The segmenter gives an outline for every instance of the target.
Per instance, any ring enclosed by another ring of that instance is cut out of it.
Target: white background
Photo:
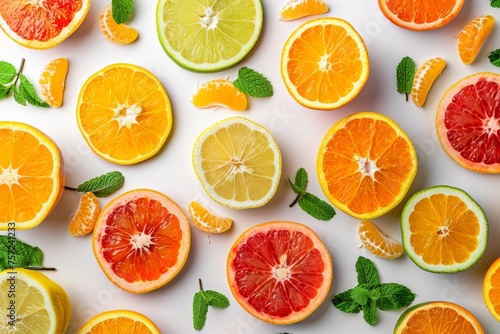
[[[286,22],[278,22],[278,11],[286,0],[264,0],[265,23],[258,44],[243,63],[226,71],[210,74],[196,74],[175,65],[162,50],[156,34],[154,1],[135,1],[134,17],[130,24],[139,31],[139,39],[131,45],[115,45],[102,37],[98,24],[99,14],[110,0],[93,0],[88,16],[78,30],[59,46],[49,50],[30,50],[17,45],[0,32],[0,59],[18,65],[22,57],[26,59],[24,74],[35,84],[43,67],[54,58],[67,57],[70,64],[63,107],[48,110],[17,105],[12,98],[0,101],[0,119],[26,122],[41,129],[59,144],[66,162],[67,185],[74,186],[92,177],[114,170],[124,172],[125,183],[118,193],[144,187],[163,191],[185,210],[192,199],[199,199],[218,213],[234,218],[234,226],[226,233],[209,236],[193,227],[191,252],[184,268],[174,280],[158,290],[142,295],[135,295],[122,291],[109,282],[98,266],[91,249],[91,235],[79,238],[70,236],[66,228],[79,200],[79,194],[67,190],[52,214],[36,229],[17,232],[20,239],[40,247],[44,253],[44,265],[56,267],[58,271],[45,273],[67,290],[72,306],[72,318],[67,333],[74,333],[89,317],[106,310],[125,308],[139,311],[151,318],[164,334],[194,333],[191,317],[192,298],[198,287],[198,277],[203,280],[205,288],[217,290],[229,296],[231,305],[225,310],[210,309],[203,333],[239,334],[291,332],[295,334],[328,333],[390,333],[402,311],[379,312],[379,323],[372,328],[364,322],[361,315],[345,314],[334,308],[330,301],[334,295],[356,285],[355,261],[360,254],[372,259],[379,270],[382,281],[403,283],[417,294],[415,303],[434,300],[455,301],[475,314],[487,333],[500,332],[500,325],[488,312],[482,298],[482,281],[487,268],[499,256],[500,247],[498,243],[500,210],[498,203],[499,176],[478,174],[462,168],[446,156],[437,139],[434,124],[436,106],[446,89],[464,76],[481,71],[498,71],[486,59],[490,51],[500,47],[498,27],[494,29],[474,63],[466,67],[458,58],[456,34],[472,19],[488,13],[500,19],[500,9],[490,8],[488,0],[467,0],[460,14],[447,26],[434,31],[414,32],[397,27],[384,18],[375,0],[326,0],[331,12],[322,16],[335,16],[348,20],[362,34],[368,49],[371,67],[369,79],[359,96],[349,104],[336,111],[316,111],[302,108],[286,91],[280,75],[281,48],[292,31],[308,19]],[[489,246],[480,261],[466,272],[450,275],[428,273],[420,269],[405,255],[393,261],[376,258],[361,248],[356,232],[358,221],[340,212],[330,222],[319,222],[297,208],[287,207],[294,197],[286,181],[301,166],[309,172],[310,180],[308,190],[324,198],[317,180],[315,169],[317,151],[324,134],[340,118],[358,111],[376,111],[391,117],[408,133],[418,151],[419,167],[415,180],[403,202],[390,212],[373,221],[391,236],[400,241],[399,219],[403,205],[410,195],[421,189],[438,184],[452,185],[464,189],[484,208],[490,224]],[[304,223],[316,231],[330,250],[334,266],[334,278],[328,298],[311,317],[290,327],[268,325],[249,316],[233,298],[226,281],[225,267],[227,252],[239,234],[255,224],[274,220],[289,220]],[[134,166],[119,166],[105,161],[90,151],[76,125],[75,108],[80,87],[90,75],[108,65],[116,62],[128,62],[143,66],[157,76],[170,96],[173,108],[174,126],[164,149],[154,158]],[[262,208],[237,212],[217,205],[204,194],[191,165],[191,150],[197,135],[214,122],[233,115],[243,115],[266,126],[274,135],[282,151],[283,171],[280,186],[274,198]],[[248,66],[266,75],[274,85],[274,96],[264,99],[250,98],[248,111],[240,113],[224,109],[204,110],[194,108],[189,101],[198,84],[212,79],[227,78],[235,80],[240,66]],[[432,57],[442,57],[449,63],[435,83],[423,108],[417,107],[396,92],[395,69],[401,57],[410,55],[419,66]],[[102,206],[111,199],[101,199]]]

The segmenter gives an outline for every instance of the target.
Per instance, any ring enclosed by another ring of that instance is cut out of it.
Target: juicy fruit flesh
[[[323,274],[325,265],[318,249],[314,247],[313,241],[307,236],[300,232],[283,230],[272,230],[264,233],[258,233],[252,236],[238,248],[233,263],[235,270],[235,281],[240,295],[257,311],[274,317],[286,317],[307,307],[312,299],[316,297],[318,290],[325,283]]]
[[[192,102],[195,107],[202,108],[206,108],[216,106],[221,106],[240,111],[247,109],[247,99],[246,95],[237,89],[232,82],[222,79],[218,79],[207,82],[200,86],[192,98]]]
[[[491,32],[494,25],[494,17],[490,15],[480,17],[472,21],[464,27],[464,29],[459,33],[458,48],[460,58],[464,64],[468,65],[472,63],[476,57],[484,42]]]
[[[106,319],[98,323],[91,328],[90,334],[100,334],[117,333],[128,332],[136,334],[149,334],[153,333],[145,324],[141,322],[131,318],[123,317],[112,318]]]
[[[424,0],[416,1],[390,0],[386,0],[387,6],[391,13],[395,14],[401,21],[409,22],[413,22],[417,24],[422,24],[439,21],[439,20],[448,16],[452,12],[456,5],[456,1],[454,0],[439,1],[433,2],[431,6],[428,1]]]
[[[414,103],[418,106],[423,106],[426,101],[429,92],[434,82],[437,78],[442,72],[446,65],[446,61],[441,58],[433,58],[423,64],[417,71],[414,78],[413,87],[411,91],[411,96]]]
[[[283,21],[289,21],[312,15],[320,14],[328,12],[328,7],[326,3],[322,0],[291,0],[281,7],[279,14],[279,19]]]
[[[404,329],[397,332],[400,334],[420,334],[436,332],[437,333],[453,333],[474,334],[479,333],[469,320],[452,308],[442,307],[434,307],[429,309],[424,308],[424,309],[416,311],[408,321]]]
[[[402,254],[404,250],[402,244],[396,241],[385,235],[374,223],[367,221],[361,221],[358,228],[358,233],[361,241],[364,247],[373,254],[385,258],[392,259],[398,257]]]
[[[75,13],[79,12],[82,7],[83,1],[79,0],[70,1],[60,0],[28,1],[24,0],[0,0],[0,14],[12,31],[21,37],[27,40],[46,41],[58,36],[64,28],[70,24],[74,17]]]

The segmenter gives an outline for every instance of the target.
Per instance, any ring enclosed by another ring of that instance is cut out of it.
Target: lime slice
[[[165,51],[179,66],[195,72],[216,72],[232,67],[244,59],[255,45],[260,35],[263,22],[263,12],[261,0],[210,0],[206,1],[186,0],[159,0],[156,12],[157,33],[161,44]]]

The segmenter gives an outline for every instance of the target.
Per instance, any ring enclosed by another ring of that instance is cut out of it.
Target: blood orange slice
[[[465,77],[453,85],[443,96],[438,106],[436,116],[436,127],[439,140],[446,153],[456,162],[462,166],[475,172],[488,173],[500,173],[500,114],[499,110],[500,102],[500,75],[496,73],[482,72]]]
[[[116,285],[126,291],[134,293],[143,293],[159,288],[174,278],[182,268],[187,258],[190,247],[190,232],[189,221],[180,207],[164,194],[153,190],[145,189],[136,189],[123,194],[113,200],[101,211],[93,233],[93,248],[94,254],[101,268],[107,277]]]
[[[299,223],[280,221],[259,224],[249,229],[240,236],[230,250],[227,261],[227,275],[230,288],[234,297],[245,310],[257,318],[272,324],[291,324],[302,320],[309,316],[325,299],[329,291],[333,274],[333,267],[329,252],[318,236],[308,227]]]

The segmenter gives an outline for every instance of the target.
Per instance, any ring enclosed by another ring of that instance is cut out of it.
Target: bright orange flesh
[[[500,257],[496,261],[491,264],[485,275],[483,285],[483,295],[485,303],[488,309],[493,316],[500,322]]]
[[[99,25],[102,33],[106,38],[112,42],[120,44],[129,44],[136,40],[138,36],[137,30],[125,24],[119,24],[114,21],[112,14],[112,6],[106,6],[102,12],[99,17]]]
[[[328,12],[329,9],[327,4],[322,0],[291,0],[281,7],[279,14],[279,20],[284,21],[290,21],[309,16],[321,14]]]
[[[325,194],[334,205],[346,213],[359,219],[371,219],[380,216],[389,211],[403,199],[414,179],[417,169],[417,159],[415,150],[410,140],[400,127],[388,117],[374,112],[361,112],[346,117],[335,124],[324,137],[318,155],[317,170],[320,183]]]
[[[362,243],[364,247],[374,255],[380,257],[389,259],[393,259],[398,257],[402,255],[404,251],[402,244],[391,238],[385,235],[374,223],[367,221],[361,221],[358,227],[358,234]]]
[[[420,66],[416,71],[411,92],[411,96],[412,100],[417,106],[422,107],[425,103],[430,90],[434,82],[444,69],[446,65],[446,61],[441,58],[433,58],[425,62],[422,66]]]
[[[278,221],[261,224],[250,228],[239,237],[230,250],[227,261],[228,282],[234,297],[245,310],[259,319],[274,324],[291,324],[302,320],[310,315],[325,299],[329,291],[333,273],[333,268],[329,252],[316,234],[306,226],[298,223]]]
[[[190,236],[189,221],[179,206],[162,193],[146,189],[136,189],[118,196],[103,209],[99,217],[93,233],[93,251],[101,268],[111,281],[123,290],[135,293],[143,293],[159,288],[175,277],[182,268],[187,258],[190,246]]]
[[[242,111],[247,109],[247,98],[245,94],[237,89],[232,82],[222,79],[218,79],[216,80],[208,81],[200,86],[193,96],[192,101],[193,105],[198,108],[221,107],[225,107],[237,111]]]
[[[490,15],[479,17],[468,23],[458,35],[458,50],[461,61],[465,64],[468,65],[473,62],[486,39],[492,31],[495,21],[494,17]]]
[[[85,192],[81,197],[78,208],[75,214],[71,220],[69,226],[69,231],[71,235],[76,236],[81,236],[85,235],[89,233],[93,230],[98,217],[100,212],[100,206],[98,198],[91,192]]]
[[[98,314],[89,320],[79,329],[78,334],[109,334],[114,333],[147,334],[160,334],[160,331],[152,321],[144,315],[134,311],[124,310],[113,310]]]
[[[53,107],[59,107],[62,105],[65,85],[66,76],[69,68],[69,61],[65,58],[59,58],[51,61],[45,66],[39,78],[40,90],[41,95],[48,104]]]
[[[188,212],[195,226],[201,230],[210,233],[221,233],[227,231],[231,226],[233,222],[231,218],[220,217],[215,214],[208,208],[202,205],[196,201],[191,201],[188,208]]]
[[[410,1],[404,0],[379,0],[379,6],[386,17],[395,24],[403,28],[418,31],[431,30],[439,28],[449,23],[452,19],[456,17],[462,8],[465,0],[445,0],[429,2],[428,0],[414,0]]]

